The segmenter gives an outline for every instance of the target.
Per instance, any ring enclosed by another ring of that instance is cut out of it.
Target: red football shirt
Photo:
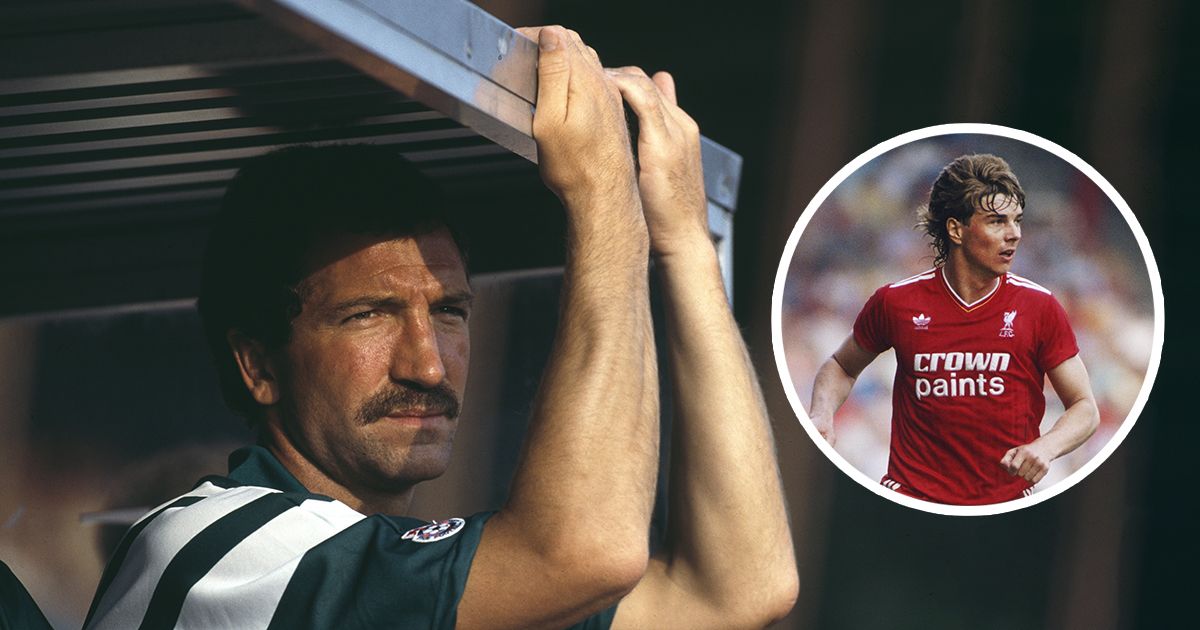
[[[893,393],[893,412],[888,474],[882,481],[885,486],[917,498],[947,504],[990,504],[1019,498],[1031,488],[1027,481],[1007,474],[999,462],[1008,449],[1036,440],[1045,408],[1044,387],[1045,373],[1079,352],[1065,312],[1049,290],[1011,273],[999,278],[996,289],[970,305],[960,298],[945,280],[940,268],[882,287],[873,294],[857,317],[852,334],[862,349],[878,353],[894,347],[898,364]]]

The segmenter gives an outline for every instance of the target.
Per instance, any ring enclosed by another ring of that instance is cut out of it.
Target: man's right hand
[[[879,354],[862,349],[851,333],[831,357],[825,361],[819,369],[815,378],[811,403],[809,407],[811,418],[816,428],[831,446],[836,444],[836,435],[834,429],[834,418],[837,411],[846,400],[858,376]]]
[[[577,33],[558,26],[519,28],[523,34],[539,42],[537,103],[533,121],[533,135],[537,144],[539,166],[544,183],[561,198],[569,212],[603,196],[636,194],[635,170],[620,92],[604,71],[594,50],[584,44]]]
[[[833,416],[824,414],[812,415],[811,419],[815,427],[823,438],[832,446],[836,446],[836,435],[834,429]]]

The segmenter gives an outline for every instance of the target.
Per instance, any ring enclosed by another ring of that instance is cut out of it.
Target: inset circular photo
[[[840,170],[809,204],[787,242],[773,291],[773,339],[778,369],[794,412],[817,445],[843,472],[882,497],[923,511],[953,515],[995,515],[1036,504],[1070,488],[1101,464],[1121,444],[1147,400],[1159,363],[1165,331],[1161,282],[1148,241],[1131,210],[1112,186],[1078,156],[1047,140],[1019,130],[983,124],[953,124],[917,130],[878,145]]]

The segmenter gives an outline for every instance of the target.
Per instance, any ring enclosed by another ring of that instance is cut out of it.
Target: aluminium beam
[[[395,89],[439,111],[516,154],[536,163],[537,156],[532,134],[532,119],[537,87],[537,44],[474,4],[463,0],[238,0],[245,5]],[[701,140],[706,194],[709,202],[709,225],[718,246],[727,287],[731,287],[732,213],[736,207],[742,157],[703,136]]]

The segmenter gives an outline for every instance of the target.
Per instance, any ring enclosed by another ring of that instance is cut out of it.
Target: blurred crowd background
[[[781,336],[792,383],[805,412],[809,405],[816,370],[845,339],[861,307],[877,288],[930,269],[934,253],[924,232],[916,227],[918,209],[928,201],[929,187],[944,165],[963,154],[991,153],[1005,158],[1019,178],[1027,194],[1021,242],[1011,271],[1049,288],[1068,312],[1100,408],[1101,423],[1095,435],[1077,450],[1055,461],[1048,476],[1035,487],[1035,492],[1047,489],[1091,460],[1106,444],[1129,415],[1147,375],[1153,344],[1154,313],[1149,272],[1131,228],[1116,206],[1090,178],[1063,159],[1039,147],[1002,136],[979,134],[954,134],[921,139],[883,153],[847,177],[812,214],[789,263],[782,299]],[[886,471],[896,357],[891,351],[883,353],[860,377],[837,418],[836,450],[845,460],[876,483]],[[1041,431],[1049,430],[1064,409],[1047,382],[1047,409]]]

